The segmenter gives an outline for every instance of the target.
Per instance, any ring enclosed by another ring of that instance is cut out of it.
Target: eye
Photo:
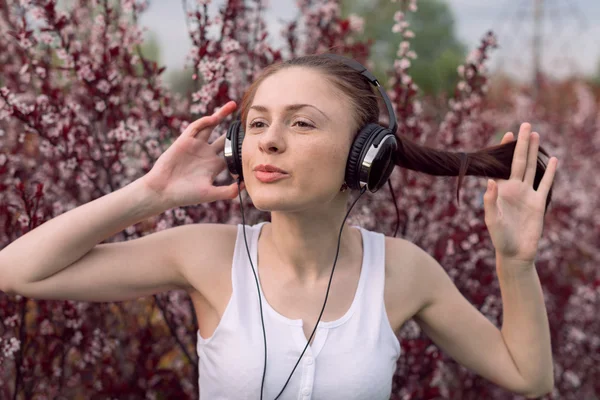
[[[250,123],[249,128],[256,128],[254,127],[258,128],[262,127],[263,126],[259,126],[257,127],[256,124],[263,124],[263,122],[259,121],[252,121],[254,122]]]
[[[302,128],[314,128],[314,126],[306,121],[299,120],[295,122],[295,125],[297,125]],[[262,128],[265,126],[259,125],[256,124],[265,124],[261,121],[254,121],[249,124],[249,128]]]
[[[314,128],[314,126],[306,121],[299,120],[294,124],[299,124],[297,125],[303,128]]]

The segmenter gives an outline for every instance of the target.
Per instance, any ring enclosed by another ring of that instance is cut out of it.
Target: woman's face
[[[276,73],[263,81],[257,90],[247,116],[242,151],[242,160],[245,185],[255,207],[264,211],[299,211],[322,206],[330,202],[336,197],[343,182],[348,154],[354,135],[350,101],[317,71],[300,67],[290,67]],[[270,183],[261,182],[253,169],[260,164],[270,164],[287,172],[284,178]]]

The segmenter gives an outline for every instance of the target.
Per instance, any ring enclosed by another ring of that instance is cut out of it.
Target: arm
[[[165,207],[159,197],[145,186],[140,179],[118,190],[60,215],[29,232],[13,242],[0,252],[0,286],[4,292],[20,294],[28,297],[48,299],[70,299],[84,301],[118,301],[143,296],[158,291],[186,287],[187,281],[177,268],[178,262],[168,245],[178,242],[178,237],[185,228],[167,230],[126,242],[97,245],[102,241],[129,226],[164,211]]]
[[[213,128],[236,108],[235,102],[230,101],[210,116],[205,116],[190,124],[156,161],[150,172],[127,186],[52,219],[16,240],[0,252],[0,288],[10,293],[22,293],[26,296],[37,298],[70,298],[78,300],[115,301],[142,296],[171,288],[192,288],[188,277],[196,277],[199,251],[205,259],[220,250],[214,246],[221,238],[213,232],[215,225],[195,227],[182,226],[163,231],[135,240],[111,244],[98,244],[125,228],[177,205],[184,206],[234,198],[239,194],[236,185],[214,186],[214,178],[226,168],[226,161],[218,154],[224,150],[225,134],[209,144],[208,139]],[[200,269],[209,269],[214,262],[204,262]]]
[[[417,246],[413,245],[420,261],[414,266],[418,271],[418,291],[422,296],[420,309],[415,316],[415,320],[435,343],[459,363],[492,382],[508,390],[533,398],[549,393],[553,386],[553,369],[549,329],[541,288],[537,274],[533,265],[529,269],[523,268],[520,274],[507,274],[502,260],[497,260],[497,268],[500,281],[503,304],[503,326],[501,331],[462,296],[447,274],[435,259]]]
[[[503,302],[503,318],[502,335],[522,376],[530,377],[531,381],[538,382],[537,387],[544,388],[544,394],[551,391],[554,384],[553,362],[549,324],[541,284],[534,264],[526,265],[508,265],[512,262],[496,255],[496,268],[499,279]]]
[[[160,214],[165,211],[157,196],[147,189],[140,178],[125,187],[66,212],[46,222],[12,242],[0,252],[0,276],[3,287],[18,282],[33,282],[42,280],[56,273],[81,258],[99,243],[128,227],[154,215]]]

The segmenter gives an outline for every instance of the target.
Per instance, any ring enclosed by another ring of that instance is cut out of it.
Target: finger
[[[488,179],[488,184],[487,189],[483,197],[484,202],[485,220],[488,226],[492,225],[495,221],[498,213],[497,204],[497,198],[498,194],[497,183],[492,179]]]
[[[209,123],[206,127],[201,128],[195,135],[196,138],[200,140],[208,141],[208,140],[213,128],[217,126],[221,122],[236,109],[237,105],[234,101],[230,101],[222,107],[218,109],[211,115]]]
[[[544,175],[538,187],[537,192],[543,193],[544,202],[547,197],[553,182],[557,168],[558,161],[556,157],[551,157],[546,168]]]
[[[211,146],[215,152],[217,154],[221,153],[224,149],[226,138],[227,133],[225,133],[222,135],[213,142],[212,141]]]
[[[527,159],[527,165],[524,178],[524,182],[533,187],[533,184],[536,172],[537,166],[537,162],[539,143],[539,135],[537,132],[533,132],[530,137],[530,142],[528,154]]]
[[[513,141],[514,141],[514,135],[512,132],[508,132],[502,137],[500,145],[504,145],[507,144]],[[498,183],[506,181],[505,179],[497,178],[496,181],[496,183]]]
[[[214,111],[213,115],[217,117],[219,119],[219,123],[221,121],[230,114],[237,108],[237,105],[235,101],[230,101],[226,103],[226,104],[219,108]]]
[[[204,116],[194,121],[188,125],[181,135],[184,136],[193,138],[197,135],[199,131],[214,123],[214,118],[211,116]]]
[[[211,115],[202,117],[194,121],[186,128],[182,134],[188,137],[201,139],[202,140],[207,140],[213,128],[218,124],[237,107],[235,102],[230,101]]]
[[[501,144],[504,144],[509,143],[514,140],[514,136],[512,132],[507,132],[503,137],[501,141]]]
[[[529,145],[529,138],[531,130],[531,125],[528,123],[522,123],[520,129],[516,145],[511,166],[511,170],[510,179],[517,179],[522,181],[527,163],[527,152]]]
[[[212,176],[214,180],[220,173],[226,169],[227,169],[227,164],[226,160],[222,157],[218,157],[217,160],[216,166],[214,172]]]
[[[240,191],[238,191],[238,187],[237,182],[232,183],[232,184],[224,186],[220,186],[214,187],[211,194],[213,198],[218,199],[232,199],[238,196],[238,192],[239,193],[244,190],[243,181],[240,185]]]

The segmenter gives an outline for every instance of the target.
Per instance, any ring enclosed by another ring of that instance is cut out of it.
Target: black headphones
[[[355,199],[347,213],[340,229],[336,254],[323,307],[319,318],[309,339],[295,366],[282,389],[275,399],[279,398],[283,392],[311,341],[316,331],[325,307],[338,256],[342,231],[345,221],[353,207],[367,189],[374,193],[387,181],[395,204],[394,194],[389,179],[395,165],[394,160],[394,155],[398,148],[398,141],[395,135],[398,127],[392,104],[385,91],[374,76],[363,66],[354,60],[334,54],[323,54],[323,56],[340,62],[352,68],[368,79],[370,83],[377,87],[385,103],[390,121],[390,127],[386,128],[378,124],[370,123],[361,128],[353,142],[347,162],[345,174],[345,183],[352,189],[360,190],[359,196]],[[244,132],[241,126],[241,121],[236,120],[228,128],[224,149],[224,155],[229,171],[233,175],[237,175],[238,189],[243,178],[242,162],[241,157]],[[238,193],[240,200],[244,238],[248,255],[255,277],[259,300],[265,348],[265,358],[261,389],[261,400],[263,395],[267,355],[266,336],[258,278],[251,259],[245,232],[245,222],[241,196],[241,189]]]
[[[368,79],[370,83],[377,87],[385,103],[390,121],[389,128],[374,123],[370,123],[360,129],[353,142],[346,165],[345,182],[349,188],[358,190],[365,186],[373,193],[382,187],[388,179],[393,171],[395,165],[394,160],[394,155],[398,148],[398,142],[395,134],[398,127],[392,104],[385,91],[374,76],[362,65],[353,59],[333,54],[323,54],[323,56],[343,63],[360,73]],[[230,174],[238,176],[243,181],[242,161],[241,159],[244,131],[241,120],[236,120],[229,126],[226,136],[224,151],[224,155]]]

